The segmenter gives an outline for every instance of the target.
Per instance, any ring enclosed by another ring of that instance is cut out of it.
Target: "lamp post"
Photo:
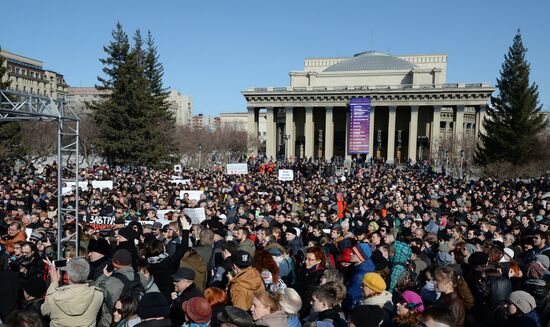
[[[464,156],[464,149],[461,149],[460,152],[460,178],[463,179],[463,172]]]
[[[199,155],[199,170],[201,169],[201,165],[202,153],[202,144],[200,144],[198,145]]]
[[[284,134],[283,137],[285,141],[285,155],[286,159],[289,159],[291,154],[290,155],[289,148],[289,144],[288,144],[291,137],[291,135],[289,134]]]

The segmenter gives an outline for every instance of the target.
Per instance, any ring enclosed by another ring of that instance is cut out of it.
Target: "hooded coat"
[[[47,290],[45,301],[41,308],[42,315],[50,317],[50,327],[63,326],[87,326],[92,327],[96,326],[96,318],[98,313],[101,308],[103,301],[103,294],[100,289],[86,284],[78,284],[59,287],[52,283]]]
[[[252,304],[252,299],[254,292],[265,289],[262,277],[256,269],[252,267],[248,267],[243,270],[232,279],[229,283],[229,289],[228,293],[233,306],[240,308],[246,311],[249,310]]]
[[[359,265],[354,267],[353,274],[347,288],[346,305],[347,308],[351,309],[355,303],[363,297],[362,290],[363,278],[366,273],[375,271],[374,265],[370,257],[372,252],[369,247],[364,247],[364,251],[369,253],[364,253],[369,256],[366,260]]]

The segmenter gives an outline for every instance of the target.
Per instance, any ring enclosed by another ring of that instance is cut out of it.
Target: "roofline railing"
[[[491,88],[490,84],[484,83],[445,83],[443,84],[409,84],[387,85],[366,85],[344,86],[320,86],[278,87],[254,87],[248,88],[245,92],[307,92],[330,91],[358,91],[367,90],[371,91],[384,90],[396,90],[413,89],[417,90],[436,89],[458,89],[481,88]]]

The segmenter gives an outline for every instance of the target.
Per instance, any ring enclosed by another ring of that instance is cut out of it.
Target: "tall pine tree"
[[[144,49],[144,42],[139,29],[134,35],[132,48],[126,34],[119,22],[113,32],[113,39],[108,46],[103,47],[108,57],[100,60],[103,65],[104,78],[98,77],[101,84],[97,88],[110,91],[106,101],[92,103],[89,107],[93,110],[95,120],[99,129],[98,146],[100,152],[111,165],[126,165],[130,166],[165,167],[178,159],[171,139],[165,139],[166,126],[174,125],[171,116],[166,114],[167,107],[164,101],[160,101],[161,92],[154,92],[149,76],[159,76],[149,72],[149,50]],[[162,69],[157,84],[158,90],[162,91]],[[160,67],[154,62],[155,69]]]
[[[0,122],[0,170],[5,170],[14,166],[16,161],[24,159],[27,151],[23,145],[23,132],[19,122]],[[11,84],[7,74],[7,65],[3,57],[0,56],[0,90],[7,90]],[[5,102],[4,96],[0,96],[0,102]]]
[[[526,163],[537,158],[538,135],[545,127],[547,123],[539,105],[537,84],[529,82],[530,66],[525,57],[527,50],[523,45],[519,29],[514,38],[513,44],[506,55],[500,71],[501,76],[497,81],[498,94],[491,98],[491,105],[487,109],[487,114],[483,123],[486,133],[480,133],[481,144],[477,147],[475,157],[478,164],[485,165],[499,161],[510,162],[515,165]]]

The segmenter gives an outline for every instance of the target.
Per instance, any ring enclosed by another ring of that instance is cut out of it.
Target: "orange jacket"
[[[24,231],[20,231],[14,238],[6,240],[0,240],[0,244],[4,245],[11,256],[14,252],[14,244],[20,241],[24,241],[27,239],[27,235]]]

